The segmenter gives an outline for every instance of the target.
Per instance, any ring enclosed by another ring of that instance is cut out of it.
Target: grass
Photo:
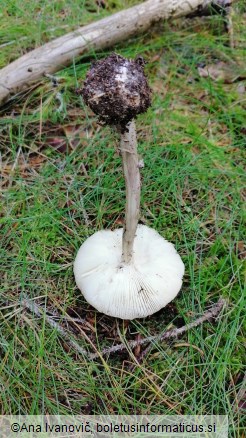
[[[243,353],[244,293],[243,263],[244,217],[243,204],[245,145],[245,94],[241,82],[223,83],[199,76],[197,66],[222,60],[231,66],[231,60],[242,61],[245,32],[243,28],[243,7],[235,7],[233,23],[237,47],[233,50],[229,48],[222,17],[178,21],[154,27],[147,33],[114,48],[122,55],[132,57],[140,53],[149,61],[146,69],[153,91],[153,104],[148,113],[138,118],[139,152],[145,160],[142,179],[141,222],[155,228],[163,236],[174,243],[185,264],[186,271],[182,290],[175,301],[152,317],[127,323],[99,314],[86,303],[74,283],[72,265],[76,252],[83,241],[94,232],[102,228],[115,228],[121,226],[124,218],[124,182],[117,147],[117,137],[107,128],[100,127],[74,90],[81,84],[91,61],[83,57],[57,75],[59,84],[55,89],[50,79],[43,79],[37,86],[18,97],[1,110],[0,131],[2,197],[0,222],[1,234],[0,405],[2,414],[78,414],[82,413],[95,414],[229,414],[230,436],[241,436],[242,410],[237,404],[244,371]],[[57,6],[45,1],[32,2],[4,1],[2,11],[0,67],[31,48],[87,22],[97,19],[132,3],[107,1],[104,9],[93,2],[57,2]],[[44,306],[49,314],[60,315],[59,323],[69,330],[83,348],[92,352],[90,344],[77,325],[65,321],[67,316],[85,317],[88,325],[82,326],[85,334],[98,350],[119,342],[158,333],[173,325],[181,326],[190,321],[223,296],[228,300],[228,306],[218,319],[191,330],[181,338],[167,344],[154,343],[142,362],[138,363],[138,351],[121,353],[93,361],[71,349],[46,322],[45,317],[39,318],[22,308],[21,301],[24,295]],[[59,110],[58,90],[62,95],[64,106]],[[110,52],[92,54],[92,58],[100,58]]]

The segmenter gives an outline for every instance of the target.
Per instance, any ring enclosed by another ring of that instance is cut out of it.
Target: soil
[[[145,112],[151,104],[151,91],[144,73],[144,61],[140,56],[134,60],[129,60],[115,53],[93,64],[87,74],[82,93],[84,99],[86,103],[99,117],[99,121],[111,125],[115,125],[123,132],[126,128],[127,123],[141,113]]]

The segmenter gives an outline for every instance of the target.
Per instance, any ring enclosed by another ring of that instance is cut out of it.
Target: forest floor
[[[175,245],[185,265],[184,286],[175,300],[156,314],[143,320],[122,321],[100,314],[87,303],[75,285],[73,273],[73,263],[77,250],[85,239],[98,230],[119,228],[123,224],[125,195],[121,161],[117,148],[118,138],[110,129],[99,125],[76,91],[82,84],[91,61],[102,58],[112,51],[96,53],[75,60],[73,65],[56,74],[57,85],[46,77],[0,109],[0,159],[2,195],[0,223],[1,242],[0,291],[0,407],[3,414],[211,414],[229,415],[231,436],[239,436],[242,415],[246,400],[242,398],[243,372],[243,324],[245,320],[243,288],[243,260],[245,256],[243,219],[246,101],[243,61],[245,38],[245,9],[237,3],[233,16],[235,48],[230,47],[223,17],[217,15],[203,18],[183,19],[157,25],[144,34],[111,49],[131,59],[140,54],[147,60],[146,70],[153,92],[153,106],[137,120],[139,151],[146,166],[142,169],[141,222],[156,229],[160,234]],[[15,0],[7,2],[0,12],[0,68],[27,51],[75,28],[131,5],[131,1],[62,1],[58,2]],[[194,320],[223,297],[227,303],[217,318],[189,330],[179,338],[163,342],[152,342],[143,357],[143,347],[128,348],[128,342],[159,334],[170,328],[183,326]],[[80,353],[48,321],[46,314],[55,322],[85,351]],[[99,355],[102,349],[124,342],[127,348],[109,355]],[[24,305],[26,297],[44,310],[39,317]],[[92,359],[89,352],[99,352],[98,359]]]

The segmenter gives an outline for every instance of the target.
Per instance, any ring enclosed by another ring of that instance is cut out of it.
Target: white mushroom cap
[[[175,298],[181,288],[184,271],[184,264],[172,244],[164,239],[154,230],[146,226],[138,225],[134,243],[132,260],[130,264],[122,264],[121,260],[122,252],[122,235],[123,229],[117,229],[113,231],[107,230],[98,231],[86,240],[79,249],[74,265],[74,271],[76,283],[88,302],[99,311],[111,316],[126,319],[142,318],[157,312]]]

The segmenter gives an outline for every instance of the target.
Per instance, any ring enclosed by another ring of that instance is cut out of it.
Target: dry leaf
[[[246,257],[246,249],[245,245],[243,241],[239,241],[236,246],[237,247],[236,249],[238,253],[238,258],[244,260]]]
[[[136,345],[136,347],[134,349],[134,354],[137,359],[140,355],[141,351],[141,345]],[[142,337],[140,333],[139,332],[136,336],[135,341],[138,342],[142,339]]]
[[[226,63],[221,61],[216,63],[208,65],[204,67],[198,67],[198,72],[200,76],[205,78],[209,76],[212,80],[217,82],[220,81],[224,83],[232,83],[236,81],[246,79],[246,72],[243,67],[237,64],[233,63]]]
[[[66,138],[62,137],[47,137],[46,140],[46,144],[49,146],[62,153],[66,153],[67,149],[67,143]]]

